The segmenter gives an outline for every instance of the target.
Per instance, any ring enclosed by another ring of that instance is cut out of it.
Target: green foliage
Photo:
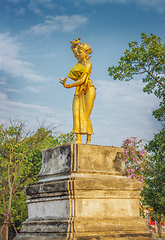
[[[154,93],[157,97],[161,99],[160,108],[152,113],[159,121],[163,121],[165,117],[165,44],[162,44],[160,37],[154,36],[156,35],[151,34],[147,37],[146,33],[141,33],[141,43],[139,44],[135,41],[128,44],[129,48],[124,52],[124,56],[121,57],[117,67],[113,66],[108,69],[110,77],[112,75],[114,80],[126,81],[130,81],[134,75],[140,74],[144,74],[143,82],[147,85],[142,89],[149,94]]]
[[[124,52],[124,56],[121,57],[117,67],[113,66],[108,69],[110,77],[112,75],[114,80],[127,81],[133,79],[134,75],[143,74],[143,82],[147,84],[144,86],[143,91],[149,94],[154,93],[156,97],[160,98],[160,103],[159,108],[153,111],[153,115],[157,118],[158,121],[162,121],[164,127],[165,121],[165,44],[161,44],[161,38],[151,34],[148,37],[145,33],[141,33],[141,43],[134,41],[128,44],[128,49]],[[157,134],[155,134],[154,139],[149,142],[146,150],[150,153],[150,157],[145,159],[145,164],[139,170],[136,164],[136,159],[139,154],[136,148],[137,142],[135,145],[131,142],[127,141],[123,142],[123,146],[125,149],[125,157],[128,162],[127,167],[130,172],[130,178],[142,176],[145,183],[144,188],[142,193],[145,204],[153,208],[153,212],[158,222],[159,228],[160,233],[160,224],[161,220],[165,213],[165,130],[164,128]]]
[[[19,191],[17,191],[13,197],[12,202],[11,211],[11,215],[13,222],[14,222],[17,229],[18,230],[22,229],[21,228],[21,223],[27,219],[28,217],[28,212],[26,200],[27,200],[25,194],[24,195],[23,185],[22,188],[19,189]]]
[[[5,211],[8,215],[8,220],[11,220],[15,222],[18,229],[20,228],[19,224],[27,218],[27,208],[25,198],[26,200],[23,190],[24,185],[38,181],[37,175],[40,170],[42,162],[42,155],[41,150],[45,148],[55,147],[55,146],[73,142],[74,138],[74,134],[62,134],[58,136],[55,136],[50,128],[39,127],[36,132],[31,132],[26,129],[25,123],[18,121],[14,121],[16,122],[11,122],[10,126],[6,127],[2,125],[0,127],[0,201],[0,224],[4,223],[3,222],[3,214]]]
[[[158,222],[159,226],[162,220],[164,216],[165,218],[165,129],[163,129],[157,134],[155,134],[154,139],[148,142],[147,149],[150,153],[150,157],[147,161],[147,162],[146,166],[144,170],[145,182],[144,188],[142,192],[142,195],[144,199],[144,203],[148,205],[153,209],[153,213],[154,217]],[[160,235],[161,233],[161,229],[159,229]]]
[[[146,161],[148,157],[148,152],[144,149],[143,144],[144,140],[143,139],[137,140],[137,137],[133,137],[125,139],[124,139],[121,147],[125,148],[124,149],[124,155],[126,166],[128,173],[128,178],[135,178],[142,182],[144,181],[143,172],[144,167],[146,163]]]

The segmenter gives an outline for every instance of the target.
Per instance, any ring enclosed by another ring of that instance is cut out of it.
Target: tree
[[[160,121],[165,121],[165,44],[162,44],[160,37],[154,36],[156,35],[151,34],[147,37],[146,33],[141,33],[141,43],[134,41],[128,44],[129,48],[124,52],[124,56],[121,57],[117,67],[113,66],[108,69],[110,77],[112,75],[114,80],[129,81],[136,75],[140,74],[144,74],[143,82],[147,85],[143,88],[143,91],[149,93],[147,94],[154,93],[161,101],[160,106],[157,110],[153,111],[153,115]]]
[[[163,129],[157,134],[155,134],[154,139],[148,142],[147,149],[149,151],[151,155],[150,156],[148,160],[147,158],[146,166],[143,172],[143,173],[145,177],[145,184],[142,193],[142,195],[144,199],[144,204],[146,204],[150,206],[153,210],[154,217],[158,223],[158,231],[160,239],[161,237],[161,222],[165,216],[165,129]]]
[[[158,121],[162,121],[164,127],[165,119],[165,44],[161,44],[161,38],[151,34],[147,37],[145,33],[141,33],[141,43],[134,41],[128,44],[129,48],[124,52],[124,56],[121,57],[117,67],[112,66],[108,69],[110,77],[112,75],[114,80],[126,81],[130,81],[136,75],[143,74],[144,76],[142,80],[146,84],[143,90],[149,94],[154,93],[156,97],[160,98],[160,103],[159,108],[153,111],[153,115],[157,118]],[[149,141],[146,150],[150,152],[151,156],[146,159],[146,164],[142,174],[144,177],[144,188],[142,193],[144,198],[144,202],[153,208],[154,213],[158,223],[159,235],[161,235],[161,231],[160,227],[162,216],[164,216],[165,198],[165,182],[164,178],[165,174],[165,132],[164,128],[160,132],[155,135],[153,140]]]
[[[63,134],[58,137],[53,137],[52,129],[48,128],[44,128],[43,126],[39,127],[36,132],[27,131],[26,127],[25,122],[15,121],[10,123],[10,127],[6,127],[2,125],[0,127],[0,196],[2,203],[0,207],[1,211],[3,208],[3,213],[5,213],[6,218],[6,222],[11,222],[13,216],[15,221],[20,221],[20,215],[18,218],[17,213],[22,212],[22,206],[16,202],[19,199],[24,201],[25,198],[22,192],[24,184],[32,183],[37,181],[37,175],[41,167],[42,159],[41,149],[58,145],[60,145],[66,142],[72,142],[74,138],[72,134]]]
[[[135,178],[142,182],[144,181],[143,170],[146,163],[146,161],[148,157],[148,153],[143,146],[144,139],[137,140],[137,137],[132,137],[130,138],[124,139],[121,147],[125,148],[124,149],[124,156],[127,170],[129,175],[128,174],[128,178]]]

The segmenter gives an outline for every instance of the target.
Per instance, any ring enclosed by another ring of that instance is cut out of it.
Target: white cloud
[[[157,12],[162,13],[160,14],[164,13],[165,9],[165,1],[163,0],[138,0],[137,3],[137,4],[141,6],[146,10],[148,10],[152,8],[157,10]]]
[[[51,58],[56,57],[59,55],[55,53],[49,53],[51,54],[46,54],[42,56],[46,58]]]
[[[28,87],[26,89],[33,92],[37,92],[36,93],[40,91],[35,88],[31,86]]]
[[[119,3],[126,4],[135,3],[139,6],[143,8],[145,10],[155,9],[158,13],[164,13],[165,9],[165,1],[163,0],[135,0],[137,1],[133,0],[84,0],[89,4],[100,4],[109,3],[107,2],[112,3]],[[76,4],[77,2],[79,0],[76,0]]]
[[[158,108],[159,103],[159,99],[154,96],[153,94],[149,95],[148,95],[142,91],[143,88],[145,84],[140,81],[136,80],[132,80],[129,83],[125,82],[115,81],[109,82],[102,80],[104,81],[96,81],[99,86],[99,92],[98,92],[100,99],[100,104],[104,103],[104,108],[111,106],[111,110],[112,108],[116,113],[117,111],[116,105],[120,108],[120,112],[129,112],[130,116],[135,113],[136,114],[140,116],[143,115],[150,113],[152,116],[152,111],[156,108]],[[106,106],[105,102],[108,102]],[[138,119],[138,116],[135,118]]]
[[[5,90],[9,92],[20,92],[18,90],[10,88],[6,88]]]
[[[22,0],[8,0],[6,1],[14,3],[18,3]]]
[[[97,95],[95,104],[92,115],[92,121],[94,129],[93,143],[97,137],[97,144],[102,144],[120,146],[123,139],[127,137],[136,136],[140,139],[141,138],[149,140],[153,138],[153,133],[158,131],[160,125],[156,119],[152,115],[152,111],[157,108],[159,104],[159,100],[153,95],[148,95],[142,91],[144,85],[141,81],[133,80],[129,83],[117,81],[108,82],[104,80],[100,80],[95,82],[97,89]]]
[[[4,77],[0,77],[0,81],[6,82],[4,81],[6,81],[6,78]]]
[[[25,121],[27,120],[30,125],[32,128],[36,127],[37,123],[37,118],[41,118],[43,119],[48,116],[51,116],[55,110],[45,106],[41,106],[36,104],[28,104],[16,101],[12,101],[8,99],[7,95],[3,93],[0,90],[0,114],[1,118],[0,120],[0,124],[6,122],[9,118],[14,119],[17,117],[15,116],[20,116],[20,120]],[[52,117],[51,120],[48,120],[48,124],[52,123],[56,123],[59,124],[59,120],[54,117]],[[35,121],[36,123],[36,124],[34,123]]]
[[[5,82],[0,82],[0,85],[5,85],[7,83]]]
[[[55,31],[70,32],[74,31],[74,30],[83,25],[87,23],[88,19],[89,18],[79,15],[75,15],[69,16],[66,15],[62,16],[57,16],[55,17],[51,16],[47,16],[47,17],[44,23],[41,23],[36,25],[31,28],[28,32],[30,32],[37,35],[45,35],[50,34]]]
[[[31,110],[31,111],[42,110],[42,112],[48,113],[49,109],[48,107],[43,107],[38,105],[32,104],[27,104],[19,102],[9,100],[6,94],[5,94],[1,92],[0,93],[0,104],[1,102],[0,107],[1,105],[0,110],[0,111],[4,110],[9,114],[13,114],[13,113],[17,115],[19,115],[20,110],[24,112]]]
[[[17,101],[13,101],[9,99],[7,95],[0,91],[0,124],[8,122],[9,118],[14,120],[19,117],[20,121],[26,121],[28,126],[32,129],[34,129],[38,127],[38,123],[37,118],[41,123],[46,117],[46,125],[48,126],[52,124],[54,124],[60,127],[56,128],[58,133],[63,133],[70,132],[72,123],[71,125],[72,118],[70,110],[65,110],[52,108],[38,104],[29,104]]]
[[[36,5],[30,4],[29,7],[29,9],[33,11],[35,14],[40,15],[41,15],[42,11],[38,8],[37,7]]]
[[[0,70],[2,70],[6,72],[14,77],[21,77],[25,78],[29,80],[38,81],[44,81],[48,80],[44,77],[35,73],[31,68],[34,65],[30,63],[20,60],[19,52],[21,49],[21,44],[16,41],[16,38],[12,37],[9,37],[9,34],[0,34]]]
[[[29,9],[33,11],[34,13],[38,15],[42,15],[43,12],[44,11],[39,8],[41,7],[47,8],[51,9],[54,8],[55,4],[53,4],[51,0],[30,0],[30,4],[28,5]]]
[[[25,9],[23,8],[18,9],[20,10],[14,9],[14,11],[16,15],[16,16],[23,15],[24,15],[25,11]]]

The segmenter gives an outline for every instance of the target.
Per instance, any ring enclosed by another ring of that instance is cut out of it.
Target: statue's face
[[[86,58],[86,54],[84,50],[84,49],[79,46],[78,45],[77,54],[78,60],[82,60]]]

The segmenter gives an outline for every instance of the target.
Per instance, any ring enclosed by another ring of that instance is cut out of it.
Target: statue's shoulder
[[[92,68],[92,63],[88,60],[85,65],[85,67],[87,67],[91,72]]]

